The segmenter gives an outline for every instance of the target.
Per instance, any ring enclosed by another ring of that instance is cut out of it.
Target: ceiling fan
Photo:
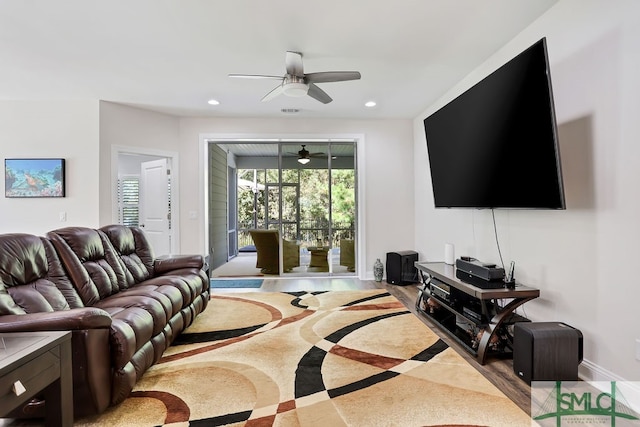
[[[229,77],[257,79],[274,79],[281,80],[280,84],[262,98],[262,101],[268,101],[281,94],[293,97],[301,97],[307,95],[325,104],[329,103],[333,100],[329,95],[317,86],[316,83],[338,82],[352,80],[357,80],[361,78],[361,74],[356,71],[334,71],[310,73],[305,74],[302,59],[302,54],[298,52],[287,51],[285,57],[285,64],[286,74],[282,76],[258,75],[236,74],[229,74]]]
[[[322,152],[313,152],[313,153],[306,149],[306,144],[301,144],[301,149],[297,153],[294,151],[287,152],[283,152],[283,156],[288,157],[297,157],[298,162],[304,165],[310,162],[313,158],[327,159],[328,157],[326,153]]]
[[[301,144],[302,148],[298,153],[298,157],[297,161],[302,164],[306,164],[310,162],[311,158],[325,158],[327,157],[325,153],[311,153],[305,148],[306,144]]]

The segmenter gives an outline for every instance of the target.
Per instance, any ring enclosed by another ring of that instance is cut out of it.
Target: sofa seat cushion
[[[194,271],[191,269],[177,270],[171,273],[149,279],[133,287],[132,290],[139,286],[151,285],[160,287],[169,286],[178,289],[181,293],[184,301],[183,308],[187,306],[203,292],[205,288],[205,284],[209,284],[205,274],[198,271]]]
[[[156,277],[163,278],[178,278],[184,281],[189,287],[193,293],[194,297],[201,294],[209,288],[209,279],[205,272],[202,270],[190,268],[184,268],[175,270],[171,272]]]
[[[183,307],[184,303],[184,299],[180,290],[173,286],[163,285],[147,284],[144,282],[134,286],[118,294],[117,297],[133,295],[137,295],[148,296],[158,300],[164,306],[167,318],[170,318],[180,311]]]
[[[149,314],[150,318],[150,325],[152,329],[152,336],[162,332],[168,321],[166,302],[164,304],[154,297],[146,295],[137,295],[134,293],[130,294],[123,292],[97,302],[94,306],[110,313],[110,309],[117,310],[124,310],[132,308],[138,308],[143,310]]]

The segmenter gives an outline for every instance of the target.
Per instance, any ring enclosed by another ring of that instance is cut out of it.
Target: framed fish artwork
[[[21,159],[5,159],[5,197],[10,198],[42,198],[65,197],[65,159],[59,158],[25,158]]]

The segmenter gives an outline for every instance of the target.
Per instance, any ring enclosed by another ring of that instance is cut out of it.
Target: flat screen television
[[[546,42],[544,37],[424,120],[424,124],[435,206],[437,208],[502,208],[525,209],[565,209],[565,203],[552,90],[548,61]]]

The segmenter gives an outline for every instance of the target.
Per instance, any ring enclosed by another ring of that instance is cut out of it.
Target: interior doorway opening
[[[112,196],[112,222],[129,226],[134,226],[142,228],[150,242],[156,256],[180,253],[177,226],[177,205],[178,201],[177,186],[177,154],[169,152],[164,152],[127,147],[114,147],[112,151],[112,173],[114,190]]]

